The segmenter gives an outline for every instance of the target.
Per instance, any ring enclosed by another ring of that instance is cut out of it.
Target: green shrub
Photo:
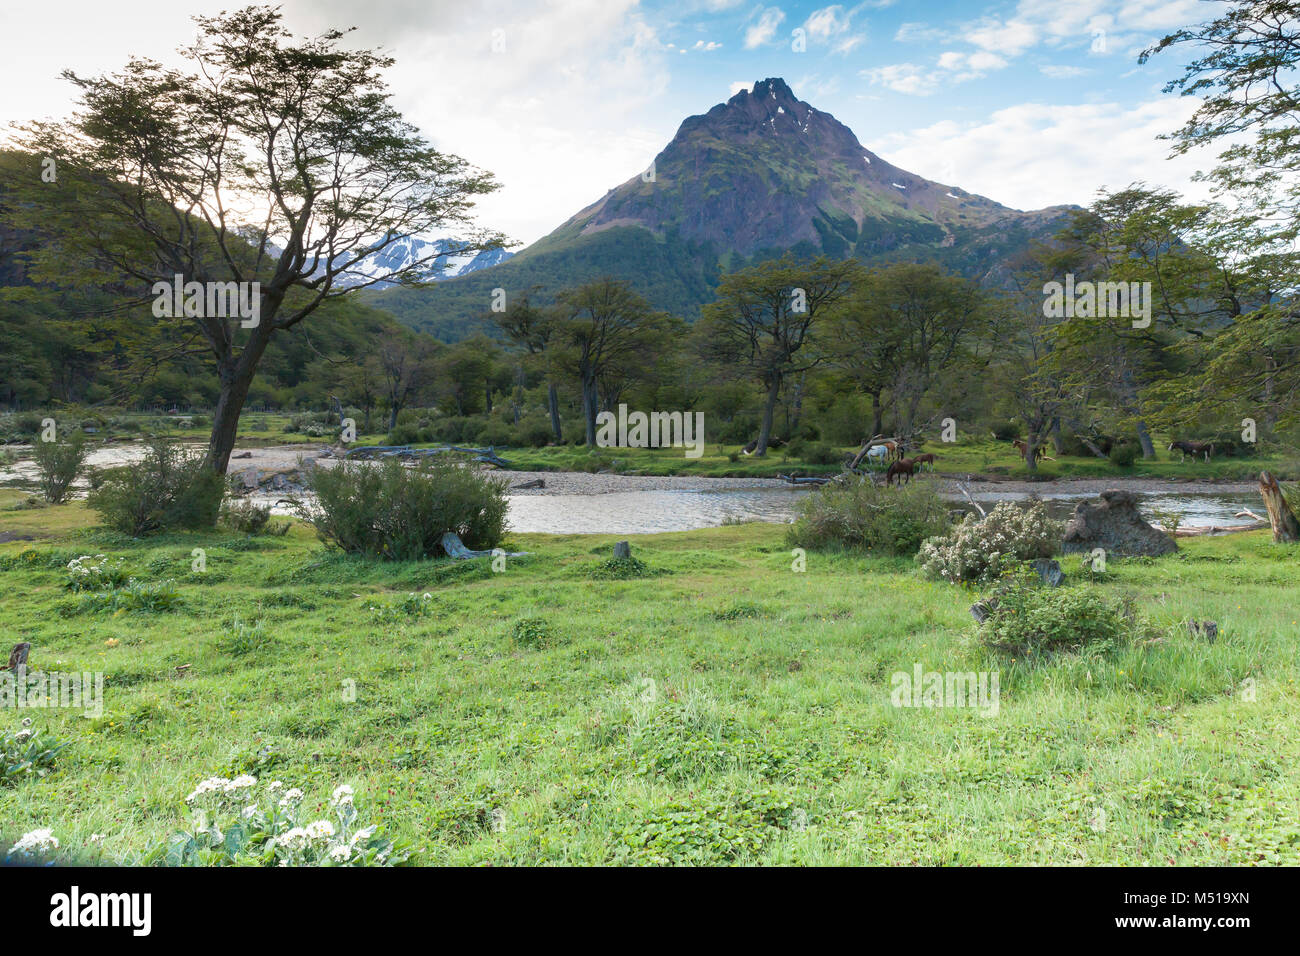
[[[1114,446],[1110,449],[1108,457],[1113,464],[1122,468],[1132,467],[1136,461],[1138,454],[1137,446],[1131,443],[1122,443]]]
[[[806,443],[797,457],[805,463],[815,465],[833,465],[841,462],[842,455],[835,447],[828,443],[818,441]]]
[[[253,653],[271,645],[272,640],[265,630],[263,621],[247,622],[237,617],[232,622],[221,643],[222,650],[234,656],[242,656]]]
[[[102,471],[99,486],[88,495],[88,506],[99,513],[106,527],[137,538],[165,530],[210,528],[215,525],[226,490],[225,480],[206,465],[203,456],[187,454],[177,443],[157,439],[148,445],[145,456],[138,464]]]
[[[299,514],[314,526],[321,540],[346,552],[369,555],[389,560],[415,560],[443,554],[440,541],[446,532],[456,532],[469,549],[481,550],[494,549],[504,535],[507,506],[505,481],[484,475],[445,456],[424,459],[411,468],[392,458],[375,463],[347,463],[314,469],[308,480],[316,500],[297,503]]]
[[[555,439],[549,420],[545,419],[525,419],[516,427],[514,443],[523,446],[538,448],[547,446]]]
[[[932,577],[957,583],[992,580],[1017,562],[1050,557],[1059,551],[1064,531],[1063,523],[1050,518],[1042,501],[1032,501],[1024,510],[1011,502],[1001,502],[981,521],[968,514],[963,522],[943,536],[929,539],[922,544],[917,559],[924,573]]]
[[[810,494],[801,504],[797,517],[787,536],[792,546],[814,549],[838,547],[853,550],[867,550],[896,555],[913,555],[927,537],[943,533],[949,528],[948,505],[929,482],[913,482],[901,488],[887,488],[862,479],[826,485]]]
[[[172,610],[182,603],[181,595],[174,582],[167,580],[155,583],[143,582],[132,577],[125,586],[94,592],[85,599],[85,609],[94,612],[130,612],[135,611],[152,613]]]
[[[20,779],[43,776],[54,766],[56,755],[68,745],[49,733],[31,730],[31,718],[25,718],[17,729],[0,730],[0,786],[16,783]]]
[[[36,441],[33,447],[33,457],[39,473],[39,484],[45,500],[52,504],[59,504],[65,500],[73,483],[82,469],[88,452],[84,436],[79,432],[62,441]]]
[[[248,535],[269,534],[279,536],[285,534],[291,526],[289,522],[270,523],[271,511],[270,506],[262,506],[246,500],[227,503],[221,510],[221,522],[232,531]]]
[[[510,636],[513,643],[520,646],[532,648],[543,648],[553,643],[555,638],[553,626],[544,618],[532,617],[517,620],[512,627]]]
[[[1130,601],[1109,599],[1091,588],[1073,586],[1053,588],[1043,586],[1034,575],[1021,575],[999,592],[990,614],[978,628],[976,639],[983,646],[1023,657],[1059,651],[1077,651],[1085,647],[1097,650],[1115,646],[1138,635],[1139,627]]]
[[[476,441],[483,446],[503,447],[512,444],[514,433],[513,429],[504,423],[498,422],[490,422],[479,431]]]

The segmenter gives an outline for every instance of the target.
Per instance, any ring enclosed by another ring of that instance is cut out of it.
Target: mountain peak
[[[774,100],[778,102],[772,106],[799,103],[791,89],[782,78],[769,78],[755,82],[752,91],[740,90],[729,102],[743,101],[750,97],[761,101]]]

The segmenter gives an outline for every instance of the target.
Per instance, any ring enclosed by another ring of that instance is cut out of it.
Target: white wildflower
[[[206,779],[200,782],[192,793],[186,797],[186,802],[191,803],[199,797],[207,793],[216,791],[223,790],[230,781],[223,777],[218,777],[214,776]]]
[[[280,808],[287,808],[298,804],[304,796],[304,792],[298,788],[289,788],[279,802]]]
[[[317,840],[326,839],[335,835],[335,829],[332,823],[326,820],[320,820],[309,823],[305,829],[307,836],[314,841]]]
[[[354,791],[352,787],[346,784],[342,784],[334,790],[331,801],[331,805],[335,807],[339,807],[353,804]]]
[[[347,862],[351,857],[353,852],[352,847],[346,844],[336,844],[330,848],[329,852],[330,858],[336,862]]]
[[[27,856],[50,851],[58,848],[60,844],[58,839],[54,837],[50,828],[42,828],[27,832],[13,845],[12,852]]]

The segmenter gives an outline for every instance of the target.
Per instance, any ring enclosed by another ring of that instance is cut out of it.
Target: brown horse
[[[933,471],[935,467],[936,455],[932,453],[925,453],[914,456],[913,460],[918,468],[927,464],[930,466],[930,470]]]
[[[1214,442],[1184,441],[1179,440],[1169,443],[1168,450],[1179,449],[1182,455],[1180,461],[1185,461],[1187,455],[1191,454],[1194,458],[1203,456],[1204,461],[1208,462],[1213,453]]]
[[[892,463],[889,467],[886,473],[886,482],[887,486],[891,485],[895,476],[900,476],[899,485],[903,484],[901,477],[906,476],[909,482],[915,472],[916,464],[914,460],[906,458],[902,458]]]
[[[1012,441],[1013,448],[1021,454],[1022,459],[1027,460],[1028,450],[1028,446],[1026,442],[1020,439],[1016,439]],[[1045,454],[1045,449],[1043,445],[1037,445],[1034,452],[1035,463],[1041,460],[1055,461],[1055,459]]]

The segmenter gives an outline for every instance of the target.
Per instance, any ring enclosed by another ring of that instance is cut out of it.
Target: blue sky
[[[1091,200],[1098,188],[1145,180],[1204,196],[1191,175],[1213,157],[1169,159],[1159,135],[1177,128],[1194,104],[1160,89],[1180,72],[1180,59],[1166,54],[1139,68],[1136,53],[1166,32],[1214,15],[1222,5],[1193,0],[875,0],[854,4],[680,0],[372,0],[282,0],[288,25],[300,33],[356,24],[355,43],[389,49],[398,59],[390,78],[396,104],[440,146],[495,172],[504,188],[480,204],[482,222],[529,243],[646,166],[688,115],[700,113],[758,79],[781,75],[801,98],[850,126],[865,146],[908,170],[1022,208]],[[173,49],[193,35],[188,15],[235,6],[230,0],[63,0],[55,19],[43,4],[3,5],[0,32],[33,40],[13,46],[0,66],[0,122],[67,112],[71,92],[57,74],[67,66],[86,73],[121,66],[129,52],[171,62]]]

